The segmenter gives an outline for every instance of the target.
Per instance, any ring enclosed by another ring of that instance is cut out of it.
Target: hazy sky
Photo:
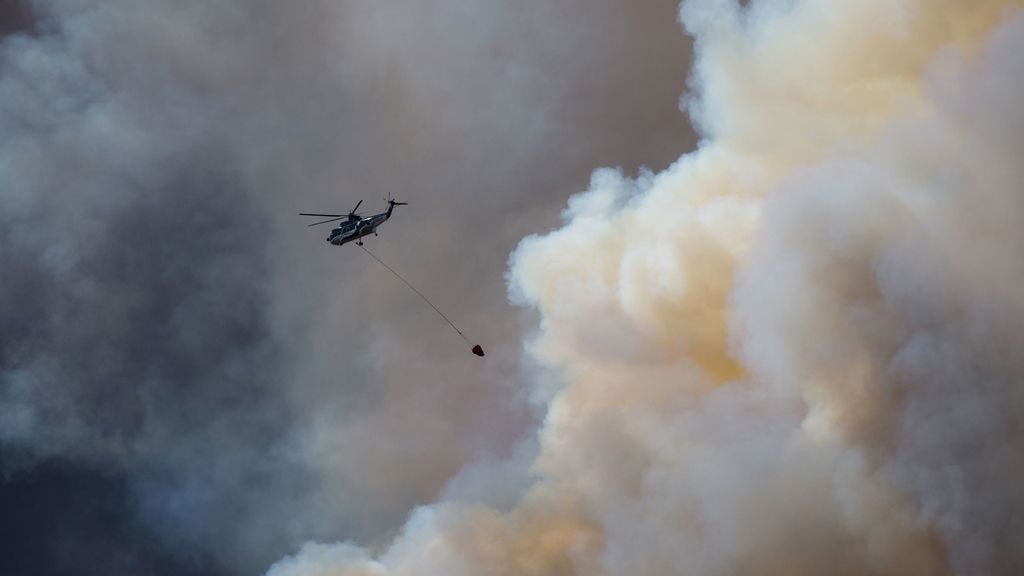
[[[530,404],[521,365],[522,340],[533,322],[506,302],[505,271],[509,252],[522,236],[552,228],[568,195],[583,190],[598,165],[661,169],[696,143],[679,106],[690,58],[674,1],[393,2],[306,0],[295,2],[65,1],[5,2],[0,13],[0,170],[4,210],[0,211],[0,453],[5,540],[1,571],[23,573],[257,573],[307,540],[386,540],[415,505],[432,502],[460,467],[530,451],[531,431],[544,408]],[[481,362],[429,309],[355,247],[328,247],[325,228],[307,229],[299,211],[345,211],[363,198],[363,214],[381,209],[387,194],[410,202],[367,245],[421,288],[490,354]]]
[[[682,574],[708,576],[1006,576],[1024,573],[1024,303],[1024,163],[1024,0],[695,0],[675,1],[334,0],[50,0],[5,7],[0,60],[0,486],[2,574],[265,574],[269,576],[620,576]],[[343,212],[364,199],[363,214],[382,208],[388,195],[407,202],[367,245],[433,299],[488,355],[483,360],[427,306],[359,249],[331,247],[297,212]]]

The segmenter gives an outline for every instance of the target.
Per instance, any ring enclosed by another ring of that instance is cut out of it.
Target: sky
[[[594,166],[663,169],[696,139],[679,107],[691,51],[671,1],[652,1],[640,8],[612,0],[508,3],[493,1],[378,2],[305,0],[284,5],[276,2],[4,2],[0,8],[0,171],[4,180],[0,264],[0,452],[5,542],[0,571],[27,574],[257,574],[310,540],[385,541],[401,526],[410,508],[434,501],[460,469],[475,462],[501,461],[520,449],[544,413],[524,392],[523,335],[530,331],[530,313],[507,303],[504,275],[509,254],[521,237],[553,228],[568,196],[585,189]],[[362,199],[364,215],[382,209],[387,195],[408,202],[367,246],[413,282],[489,352],[485,364],[408,290],[358,250],[326,245],[327,227],[309,229],[298,211],[345,212]]]
[[[1024,415],[1022,199],[1024,5],[1014,0],[687,0],[683,2],[325,1],[51,1],[6,8],[0,58],[0,176],[5,183],[0,221],[0,497],[5,503],[5,571],[30,574],[264,574],[268,576],[555,575],[1010,575],[1024,570],[1024,437],[1018,424]],[[389,195],[409,203],[367,245],[430,296],[489,355],[482,359],[409,290],[355,247],[331,247],[295,213],[375,209]]]

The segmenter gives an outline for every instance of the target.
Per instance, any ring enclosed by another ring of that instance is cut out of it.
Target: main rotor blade
[[[308,225],[308,227],[314,226],[335,221],[340,220],[347,218],[347,216],[344,216],[340,217],[334,218],[327,220]]]
[[[342,217],[345,215],[335,214],[328,214],[308,213],[299,213],[299,215],[307,216],[328,217]]]
[[[363,200],[360,200],[355,207],[351,210],[350,214],[355,214],[356,210],[357,211]]]

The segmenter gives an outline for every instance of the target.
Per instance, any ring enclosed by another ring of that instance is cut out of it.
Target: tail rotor
[[[391,207],[401,205],[408,205],[408,203],[394,200],[390,193],[384,198],[387,204]]]

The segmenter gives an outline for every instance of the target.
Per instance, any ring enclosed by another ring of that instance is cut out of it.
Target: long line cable
[[[361,244],[357,244],[360,248],[390,272],[412,290],[452,327],[467,343],[474,347],[474,354],[478,348],[455,324],[420,291],[403,277],[396,271]],[[481,351],[478,355],[483,355]]]

